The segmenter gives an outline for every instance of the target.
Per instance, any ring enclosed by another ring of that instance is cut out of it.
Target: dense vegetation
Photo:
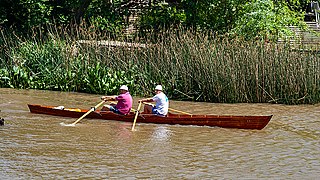
[[[136,1],[124,0],[57,0],[53,1],[47,0],[15,0],[17,1],[3,0],[0,9],[0,26],[7,28],[12,28],[21,32],[26,32],[35,27],[40,27],[45,31],[49,25],[62,26],[68,26],[71,24],[78,24],[85,22],[100,29],[111,33],[114,35],[121,35],[121,32],[129,23],[127,18],[131,15],[138,14],[140,18],[136,25],[141,32],[152,31],[158,31],[179,26],[183,26],[187,28],[191,28],[195,31],[210,30],[223,34],[228,33],[249,38],[271,36],[271,38],[286,35],[290,32],[287,25],[301,25],[308,4],[311,0],[168,0],[164,1],[160,0],[150,0],[134,3]]]
[[[136,23],[137,31],[129,35],[123,33],[128,24],[128,18],[132,8],[123,1],[76,0],[56,1],[39,0],[27,1],[7,1],[0,9],[1,34],[0,39],[0,87],[43,89],[65,91],[72,91],[103,94],[116,94],[120,85],[127,84],[134,95],[150,96],[155,84],[161,83],[165,88],[166,93],[172,98],[212,102],[265,102],[295,104],[320,102],[320,62],[317,54],[292,50],[289,43],[280,45],[273,43],[280,37],[291,36],[292,32],[286,26],[297,25],[304,29],[303,14],[308,1],[290,0],[292,1],[252,0],[241,1],[193,0],[170,1],[166,3],[150,3],[148,8],[142,10]],[[147,44],[146,48],[134,48],[126,46],[108,47],[99,45],[98,40],[120,40]],[[91,40],[92,43],[83,44],[78,40]]]

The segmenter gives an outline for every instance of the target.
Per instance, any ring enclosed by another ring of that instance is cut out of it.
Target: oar
[[[141,108],[142,102],[139,102],[139,103],[136,113],[133,124],[132,129],[133,132],[134,130],[134,129],[136,122],[139,112],[140,108]]]
[[[184,114],[188,115],[192,115],[192,114],[185,112],[177,110],[171,108],[167,108],[171,111],[172,111]]]
[[[93,107],[86,113],[73,123],[72,124],[68,124],[65,126],[75,126],[76,122],[77,123],[89,114],[94,111],[104,103],[106,101],[103,101],[101,102],[94,107]]]
[[[188,115],[192,115],[192,114],[182,111],[177,110],[170,108],[168,108],[168,110],[180,113]],[[153,104],[151,103],[142,102],[145,104],[153,106]]]

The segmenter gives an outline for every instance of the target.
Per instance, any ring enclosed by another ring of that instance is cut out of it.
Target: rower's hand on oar
[[[115,100],[115,96],[102,96],[101,99],[102,100],[106,101],[104,102],[109,101],[114,101]]]
[[[102,95],[101,100],[107,101],[106,97],[104,95],[103,97]]]
[[[146,98],[148,99],[142,99],[138,100],[138,103],[141,103],[150,102],[150,98]]]

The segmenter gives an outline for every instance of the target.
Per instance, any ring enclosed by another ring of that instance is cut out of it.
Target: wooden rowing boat
[[[265,116],[242,116],[220,115],[188,115],[174,114],[170,113],[165,117],[161,117],[156,115],[150,114],[142,113],[139,114],[136,123],[144,123],[167,124],[191,125],[202,126],[213,126],[225,128],[251,129],[256,129],[260,130],[264,128],[269,122],[273,115]],[[31,113],[45,114],[50,115],[67,117],[78,118],[85,114],[88,110],[73,108],[68,109],[62,108],[58,108],[54,106],[47,106],[28,104]],[[133,122],[135,114],[131,113],[127,115],[119,115],[112,112],[96,110],[85,117],[90,118],[99,119],[121,121],[129,122]]]

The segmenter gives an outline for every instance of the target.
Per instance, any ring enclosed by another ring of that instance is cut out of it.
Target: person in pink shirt
[[[114,112],[115,113],[123,115],[129,114],[130,111],[132,107],[132,101],[133,103],[132,97],[130,94],[126,85],[122,85],[120,88],[120,95],[116,96],[102,96],[101,99],[107,101],[117,101],[117,104],[115,105],[104,105],[104,106],[101,110],[101,111],[105,111],[109,109],[109,110]]]

